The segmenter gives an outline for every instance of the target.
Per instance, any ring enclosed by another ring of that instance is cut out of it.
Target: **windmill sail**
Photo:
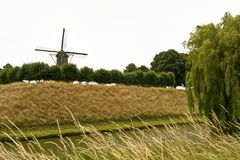
[[[61,47],[60,51],[51,50],[43,49],[35,49],[35,51],[51,52],[57,53],[56,55],[57,61],[56,61],[57,63],[55,64],[60,65],[67,64],[68,62],[69,55],[67,54],[76,55],[74,54],[79,55],[88,55],[87,53],[83,53],[73,52],[65,51],[63,50],[64,44],[65,28],[63,28],[62,36]],[[51,53],[50,55],[52,56]]]

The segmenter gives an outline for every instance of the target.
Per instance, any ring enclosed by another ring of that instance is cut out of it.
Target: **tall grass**
[[[15,140],[13,144],[12,150],[6,149],[5,145],[0,144],[0,158],[5,159],[75,159],[118,160],[157,160],[162,159],[185,160],[201,159],[203,160],[208,159],[212,160],[221,159],[238,159],[240,156],[240,137],[238,134],[234,135],[226,135],[222,133],[222,131],[215,128],[215,132],[212,132],[213,125],[205,118],[204,123],[199,124],[194,122],[190,125],[180,126],[177,125],[165,126],[165,129],[160,129],[152,127],[144,130],[140,130],[136,129],[128,132],[119,130],[119,133],[100,133],[91,127],[92,135],[81,135],[79,144],[74,144],[70,139],[66,138],[60,137],[60,144],[56,145],[60,151],[61,154],[56,154],[43,148],[41,144],[36,140],[29,142],[28,147],[23,148],[22,144]],[[76,123],[77,127],[82,130],[86,130],[78,123]]]
[[[58,82],[51,83],[34,84],[16,83],[4,85],[0,85],[0,122],[7,122],[6,117],[8,117],[12,121],[19,126],[48,125],[55,124],[57,118],[60,124],[71,123],[72,120],[68,112],[65,108],[66,105],[78,120],[82,122],[114,120],[122,119],[121,120],[132,118],[136,116],[143,117],[147,117],[162,116],[172,114],[183,114],[188,113],[188,109],[185,92],[174,89],[170,89],[149,87],[150,88],[133,86],[118,86],[112,87],[101,85],[96,86],[84,85],[74,85],[70,83]]]

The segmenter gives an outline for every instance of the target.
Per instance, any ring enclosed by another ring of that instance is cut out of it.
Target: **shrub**
[[[29,80],[35,80],[46,79],[47,77],[46,73],[49,68],[48,64],[43,63],[39,62],[35,63],[25,64],[21,67],[21,69],[19,73],[19,79],[22,80],[24,79]]]
[[[137,66],[133,63],[129,63],[131,64],[128,64],[124,70],[124,73],[129,72],[133,72],[137,70]]]
[[[150,72],[145,72],[144,75],[145,78],[144,79],[145,85],[150,86],[158,86],[159,85],[158,80],[158,75],[153,71],[148,71]]]
[[[16,67],[12,68],[6,69],[6,82],[9,83],[19,81],[21,80],[19,76],[19,74],[21,70],[21,68],[19,67]]]
[[[7,73],[5,69],[2,69],[0,72],[0,84],[4,84],[7,83]]]
[[[134,85],[135,84],[136,76],[136,72],[128,72],[124,73],[124,84],[129,85]]]
[[[117,70],[110,70],[110,71],[103,69],[99,69],[94,72],[92,68],[84,67],[79,70],[74,64],[66,64],[62,66],[57,66],[55,65],[50,67],[46,64],[38,62],[39,63],[35,63],[25,64],[21,67],[6,67],[0,70],[0,83],[2,84],[19,81],[24,80],[38,80],[42,79],[49,80],[55,80],[72,81],[76,80],[83,81],[95,81],[99,83],[120,83],[128,85],[152,86],[158,86],[162,87],[167,86],[175,86],[175,78],[174,73],[169,72],[169,73],[162,72],[157,74],[153,71],[143,72],[142,70],[138,70],[131,72],[127,72],[123,73]]]
[[[79,71],[77,67],[75,66],[77,65],[71,64],[66,64],[62,66],[62,72],[63,80],[66,81],[72,81],[77,80],[79,75]]]
[[[93,76],[93,80],[99,83],[110,83],[112,82],[112,78],[110,72],[104,69],[100,69],[95,71]]]
[[[170,72],[160,72],[158,75],[158,86],[164,87],[165,86],[175,86],[175,77],[174,73]]]
[[[173,72],[167,72],[168,77],[167,75],[167,81],[166,86],[176,86],[176,82],[175,75]]]
[[[145,72],[149,71],[149,68],[144,65],[141,65],[141,66],[137,68],[139,70]]]
[[[63,74],[62,71],[60,67],[56,65],[52,66],[50,66],[46,73],[47,77],[46,75],[46,80],[63,80],[64,76],[63,78]]]
[[[93,81],[93,76],[94,72],[93,69],[85,66],[86,67],[81,68],[79,73],[78,80],[81,81],[85,81],[90,82],[88,81]]]
[[[143,71],[139,70],[135,72],[136,76],[134,82],[135,80],[134,84],[144,86],[145,84],[145,79]]]
[[[123,80],[124,82],[124,78],[123,73],[117,70],[112,70],[108,72],[110,73],[112,80],[111,78],[112,82],[113,83],[124,83]]]

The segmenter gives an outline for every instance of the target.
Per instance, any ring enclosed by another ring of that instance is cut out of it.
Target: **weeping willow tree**
[[[233,124],[240,122],[240,15],[234,17],[229,13],[226,12],[220,23],[197,26],[194,32],[192,32],[189,39],[186,43],[186,45],[189,50],[189,57],[188,61],[189,69],[186,80],[187,88],[188,102],[191,110],[194,110],[195,106],[198,106],[199,111],[207,116],[212,121],[215,114],[220,121]]]

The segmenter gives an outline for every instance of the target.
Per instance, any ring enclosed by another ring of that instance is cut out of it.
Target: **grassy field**
[[[164,159],[177,160],[208,159],[213,160],[238,159],[240,156],[240,137],[238,134],[232,135],[226,135],[216,127],[212,133],[213,126],[208,120],[196,117],[189,117],[181,118],[181,116],[189,112],[187,106],[185,92],[174,89],[154,88],[147,88],[132,86],[118,86],[112,87],[101,85],[95,86],[75,85],[68,83],[58,82],[60,83],[50,83],[34,84],[16,83],[0,86],[0,122],[9,124],[8,119],[21,128],[19,130],[13,126],[9,127],[10,131],[6,132],[1,128],[6,134],[0,134],[0,140],[15,138],[10,143],[11,149],[7,147],[5,142],[0,142],[0,159],[38,159],[51,160],[55,159],[106,160],[155,160]],[[55,146],[58,152],[56,153],[43,147],[41,143],[33,137],[43,138],[60,136],[59,143],[51,142],[46,142]],[[75,135],[79,136],[79,142],[75,143],[70,139],[62,136]],[[15,139],[17,138],[21,140],[27,139],[27,146]],[[61,129],[51,127],[55,125],[59,122]],[[109,123],[109,121],[123,121],[120,123]],[[157,129],[153,126],[166,126]],[[137,120],[140,116],[145,122]],[[199,119],[202,123],[196,123]],[[75,124],[76,129],[71,126]],[[91,123],[93,126],[86,126]],[[174,118],[169,119],[170,115]],[[108,132],[110,131],[119,131],[117,132]],[[132,117],[133,121],[129,121]]]
[[[38,140],[31,141],[25,148],[22,144],[15,140],[11,150],[6,148],[4,144],[0,143],[0,159],[24,159],[53,160],[57,159],[102,160],[162,160],[166,159],[175,160],[220,160],[237,160],[240,156],[240,138],[239,134],[233,135],[226,135],[222,134],[222,131],[216,128],[217,133],[210,130],[214,126],[205,119],[203,123],[199,124],[192,121],[191,125],[182,126],[176,125],[166,126],[164,130],[152,127],[144,130],[121,131],[121,130],[117,133],[99,133],[96,128],[91,128],[93,133],[89,136],[84,134],[79,137],[80,141],[76,144],[69,139],[60,138],[58,144],[55,144],[58,149],[60,154],[56,154],[48,150],[44,149]],[[83,126],[80,125],[77,127],[82,130]]]
[[[124,120],[136,117],[158,117],[170,115],[179,115],[188,113],[187,102],[185,92],[174,89],[156,88],[149,88],[133,86],[118,86],[112,87],[101,85],[94,86],[88,85],[74,85],[70,83],[58,82],[54,82],[52,83],[31,84],[21,83],[16,83],[4,85],[0,85],[0,122],[7,123],[7,118],[17,125],[20,126],[32,126],[55,125],[57,119],[60,124],[65,124],[72,123],[72,118],[69,112],[69,110],[73,113],[74,117],[81,122],[92,122],[107,121]]]

